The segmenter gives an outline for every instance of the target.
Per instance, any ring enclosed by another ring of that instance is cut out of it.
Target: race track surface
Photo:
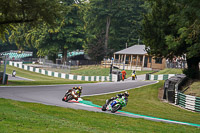
[[[3,98],[21,101],[29,102],[40,103],[48,105],[52,105],[64,107],[68,107],[76,109],[82,109],[86,110],[99,111],[99,110],[91,108],[90,110],[88,107],[82,106],[77,106],[76,104],[68,103],[64,102],[61,100],[67,90],[70,89],[75,86],[82,86],[83,88],[82,96],[94,95],[98,95],[103,93],[110,93],[134,88],[150,84],[156,83],[156,81],[131,81],[129,80],[125,82],[102,82],[98,83],[82,84],[59,85],[39,86],[22,86],[4,87],[0,87],[0,97]]]
[[[140,81],[136,80],[134,81],[128,80],[124,82],[120,81],[121,82],[104,82],[98,83],[80,84],[60,85],[38,86],[15,86],[11,87],[1,86],[0,89],[0,98],[10,99],[20,101],[38,103],[57,106],[70,108],[77,109],[81,109],[85,110],[98,112],[102,112],[100,106],[99,107],[93,106],[86,104],[73,102],[69,103],[64,102],[61,100],[65,94],[66,90],[70,89],[75,86],[82,86],[83,88],[82,97],[86,96],[99,95],[121,91],[135,88],[151,84],[154,84],[158,82],[156,81]],[[119,115],[137,118],[143,118],[149,120],[162,122],[178,124],[200,127],[200,125],[198,124],[189,123],[170,120],[141,115],[127,112],[120,111],[115,115]],[[106,111],[105,113],[110,113]]]

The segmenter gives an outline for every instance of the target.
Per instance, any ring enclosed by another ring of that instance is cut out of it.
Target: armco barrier
[[[177,74],[165,74],[157,75],[147,74],[146,76],[146,80],[166,80],[170,78],[171,77],[175,76]]]
[[[20,62],[14,62],[10,61],[9,64],[9,65],[20,68],[26,70],[38,73],[45,75],[56,77],[62,78],[65,79],[75,80],[90,81],[98,81],[102,82],[107,81],[112,81],[114,80],[115,82],[115,78],[112,78],[116,76],[115,75],[103,76],[87,76],[75,75],[62,73],[49,71],[42,69],[25,65]]]
[[[190,96],[191,95],[186,95],[180,92],[179,92],[175,95],[177,95],[176,100],[177,98],[177,102],[176,104],[184,108],[198,112],[200,112],[200,97]]]
[[[179,87],[185,82],[186,76],[182,75],[175,75],[177,76],[173,77],[170,79],[168,80],[173,80],[173,78],[176,83],[174,86],[175,96],[175,100],[174,102],[175,104],[180,106],[186,109],[198,112],[200,112],[200,97],[190,96],[192,95],[186,95],[181,92],[180,93]],[[165,84],[169,82],[165,81]],[[170,85],[167,85],[167,87],[170,87]]]

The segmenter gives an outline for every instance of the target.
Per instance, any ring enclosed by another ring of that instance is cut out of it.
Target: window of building
[[[162,58],[155,58],[155,63],[160,64],[162,64]]]
[[[149,59],[149,63],[153,62],[152,61],[152,57],[150,55]]]
[[[143,60],[143,56],[140,56],[140,62],[144,61]]]

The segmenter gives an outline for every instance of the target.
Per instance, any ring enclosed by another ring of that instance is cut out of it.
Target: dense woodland
[[[150,55],[169,58],[175,56],[180,56],[186,53],[187,57],[188,69],[185,73],[193,73],[195,78],[199,77],[200,47],[200,4],[198,0],[147,0],[91,0],[1,0],[0,9],[0,52],[12,49],[29,50],[36,51],[37,56],[49,56],[55,59],[59,52],[63,54],[63,62],[67,59],[66,55],[67,51],[72,51],[78,49],[84,49],[87,54],[90,55],[93,60],[99,61],[107,57],[111,57],[114,52],[136,44],[145,44]]]

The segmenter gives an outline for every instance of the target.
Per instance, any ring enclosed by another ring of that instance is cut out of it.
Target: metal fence
[[[0,84],[6,84],[8,80],[8,75],[6,73],[6,68],[7,58],[9,57],[5,56],[0,56]]]
[[[86,60],[71,60],[64,62],[66,63],[61,63],[61,60],[56,60],[56,64],[54,63],[53,62],[53,61],[45,59],[38,59],[38,64],[39,62],[41,64],[41,68],[45,68],[45,69],[53,71],[57,71],[66,73],[70,73],[71,70],[74,70],[79,68],[83,66],[92,65],[100,65],[100,63],[96,61]]]
[[[0,72],[4,72],[4,60],[2,56],[0,56]]]
[[[166,61],[166,67],[169,68],[176,68],[183,69],[187,68],[187,64],[186,60],[179,60],[177,61]]]

